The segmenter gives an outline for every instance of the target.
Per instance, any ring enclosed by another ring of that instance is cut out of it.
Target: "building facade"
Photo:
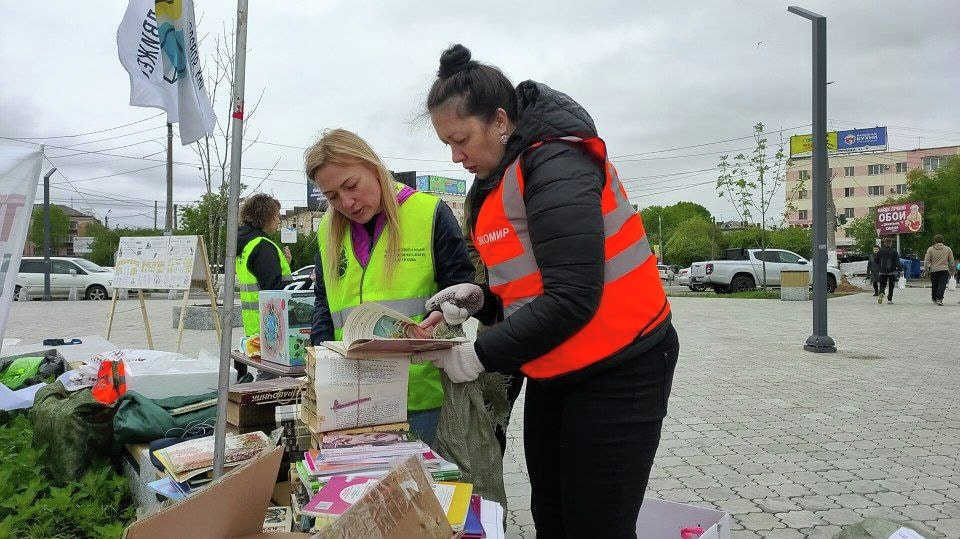
[[[847,228],[852,220],[867,216],[872,208],[882,204],[888,197],[909,194],[906,183],[906,173],[917,168],[930,172],[937,170],[949,157],[960,155],[960,145],[912,150],[832,155],[828,159],[832,181],[832,193],[837,215],[846,216],[846,224],[838,224],[836,242],[839,249],[853,245],[853,238],[847,237]],[[809,228],[812,224],[811,215],[812,202],[811,195],[811,158],[792,158],[786,173],[785,191],[787,204],[792,204],[795,209],[787,215],[789,225]]]
[[[51,256],[75,256],[73,245],[75,236],[85,236],[87,227],[93,223],[101,223],[98,219],[92,216],[79,211],[69,206],[54,204],[50,206],[55,206],[60,209],[69,220],[69,231],[65,241],[58,241],[52,237],[51,252]],[[37,248],[29,240],[24,244],[23,256],[38,256],[42,255],[42,248]],[[34,204],[34,210],[42,209],[44,204]]]
[[[283,228],[293,228],[297,230],[298,237],[311,234],[319,228],[319,223],[324,214],[324,211],[315,211],[311,210],[307,207],[294,207],[294,209],[287,211],[281,215],[280,226]]]

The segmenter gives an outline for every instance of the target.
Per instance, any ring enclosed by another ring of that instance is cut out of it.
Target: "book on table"
[[[181,483],[189,479],[212,470],[214,457],[214,436],[207,436],[186,441],[154,451],[154,455],[163,465],[165,470],[176,482]],[[272,445],[270,439],[265,433],[257,431],[238,435],[232,435],[228,434],[225,438],[225,447],[224,460],[225,466],[234,466],[254,457],[262,451]]]
[[[291,377],[280,377],[277,378],[233,385],[229,388],[228,397],[230,401],[240,404],[277,403],[296,400],[306,383],[299,379]]]
[[[343,327],[343,340],[323,342],[323,346],[341,354],[345,357],[361,358],[368,357],[403,356],[419,352],[447,349],[467,341],[462,331],[455,330],[444,325],[442,332],[431,335],[425,334],[412,319],[385,306],[372,302],[365,302],[353,308],[348,315]]]

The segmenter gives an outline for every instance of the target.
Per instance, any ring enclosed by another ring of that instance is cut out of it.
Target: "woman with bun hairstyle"
[[[589,114],[567,95],[531,80],[514,87],[498,68],[471,60],[469,49],[457,44],[441,54],[439,71],[427,97],[427,108],[440,141],[449,147],[454,161],[476,176],[466,200],[466,227],[487,271],[487,285],[461,284],[442,290],[427,302],[432,312],[422,327],[445,318],[451,324],[473,315],[486,324],[501,322],[448,353],[423,353],[455,381],[472,380],[482,371],[521,371],[527,379],[524,415],[524,449],[532,488],[531,507],[538,537],[636,537],[636,521],[658,444],[679,350],[679,340],[671,322],[670,309],[640,216],[633,210]]]
[[[362,302],[377,302],[418,321],[426,315],[425,300],[442,288],[473,280],[475,270],[469,259],[459,224],[448,206],[438,198],[396,182],[377,154],[361,137],[343,128],[328,131],[305,152],[305,173],[329,201],[330,209],[321,221],[318,233],[319,252],[316,258],[315,302],[312,320],[311,341],[315,346],[324,341],[342,340],[342,327],[351,310]],[[410,365],[407,405],[409,427],[428,445],[434,444],[443,394],[439,370],[431,364]]]

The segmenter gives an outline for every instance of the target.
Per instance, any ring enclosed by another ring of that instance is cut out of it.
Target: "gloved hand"
[[[424,352],[413,355],[410,359],[415,363],[431,362],[439,368],[445,371],[450,380],[456,383],[461,383],[475,380],[485,369],[479,360],[473,342],[470,342],[455,346],[448,350],[437,350]]]
[[[484,298],[483,291],[478,285],[470,283],[464,283],[447,287],[426,301],[426,309],[430,312],[438,309],[443,313],[445,321],[452,326],[463,324],[469,317],[479,312],[483,306]]]

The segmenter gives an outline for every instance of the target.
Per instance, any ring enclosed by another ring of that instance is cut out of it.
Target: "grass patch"
[[[120,538],[126,524],[134,520],[135,514],[126,478],[119,474],[106,460],[93,464],[80,480],[61,487],[55,487],[43,468],[44,459],[49,458],[44,447],[34,448],[32,444],[33,432],[32,421],[26,412],[6,413],[0,412],[0,474],[0,537],[35,538]]]

